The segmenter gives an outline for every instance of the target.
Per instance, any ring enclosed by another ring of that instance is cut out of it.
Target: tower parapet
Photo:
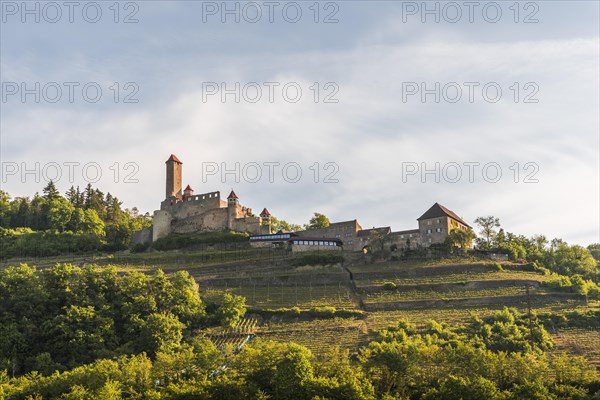
[[[188,200],[192,198],[194,192],[190,185],[187,185],[183,192],[183,198],[184,200]]]

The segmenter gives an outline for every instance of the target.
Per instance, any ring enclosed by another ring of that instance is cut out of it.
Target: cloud
[[[235,188],[243,203],[257,209],[268,208],[276,216],[302,224],[315,211],[325,212],[333,220],[358,219],[364,226],[389,225],[396,230],[416,227],[415,219],[437,200],[471,222],[479,215],[499,215],[507,230],[529,235],[543,233],[583,244],[598,240],[598,37],[531,40],[477,40],[466,30],[448,32],[450,28],[436,26],[430,34],[422,35],[420,27],[393,24],[384,19],[351,45],[340,48],[291,48],[279,55],[265,51],[237,53],[235,45],[229,52],[222,49],[209,59],[204,52],[185,52],[182,44],[155,65],[138,71],[140,61],[128,60],[121,68],[115,58],[106,62],[123,76],[136,76],[141,89],[139,104],[68,104],[48,105],[10,104],[3,108],[2,161],[35,162],[94,161],[102,165],[104,177],[97,185],[124,200],[126,206],[149,210],[157,208],[164,194],[164,161],[173,152],[184,162],[184,184],[190,183],[197,193]],[[226,163],[230,169],[234,163],[297,162],[302,168],[303,178],[297,183],[286,182],[279,171],[274,183],[223,182],[212,176],[203,184],[202,165],[207,162]],[[502,167],[502,179],[497,183],[487,182],[479,169],[473,183],[464,178],[456,183],[432,181],[431,173],[423,184],[420,174],[402,179],[403,161],[430,168],[464,162],[496,163]],[[431,94],[423,104],[416,95],[402,102],[403,82],[425,82],[429,88],[455,81],[466,91],[465,82],[479,82],[475,102],[433,102]],[[256,82],[263,87],[263,98],[258,103],[221,101],[217,95],[203,102],[202,83],[208,81],[226,84]],[[284,102],[280,88],[293,81],[304,90],[299,103]],[[8,181],[5,189],[18,196],[41,189],[39,183]],[[480,87],[493,81],[503,89],[501,101],[492,103],[483,100]],[[126,162],[138,165],[137,184],[123,184]],[[336,162],[338,183],[323,183],[326,162]],[[323,103],[326,82],[336,83],[338,103]],[[529,82],[537,84],[539,103],[523,103],[524,96],[533,92],[524,86]],[[264,82],[279,82],[274,103],[267,102]],[[536,163],[538,183],[524,183],[528,162]],[[163,49],[169,42],[150,37],[144,45]],[[115,183],[113,167],[117,161],[121,180]],[[4,64],[18,80],[14,64],[3,60]],[[319,102],[314,101],[316,81],[319,88]],[[514,103],[515,81],[519,90],[518,102]],[[318,184],[314,182],[316,162],[319,170]],[[102,74],[102,82],[110,83],[109,74]],[[62,181],[58,186],[64,191],[70,183]],[[87,71],[85,65],[73,69]],[[519,174],[515,183],[516,162]]]

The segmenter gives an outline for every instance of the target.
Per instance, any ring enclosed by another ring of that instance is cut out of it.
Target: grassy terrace
[[[218,300],[225,290],[246,297],[246,302],[249,306],[261,308],[273,308],[292,307],[296,306],[302,309],[306,309],[314,307],[331,306],[338,308],[351,309],[357,308],[351,290],[348,286],[339,284],[322,284],[324,285],[296,286],[286,286],[282,285],[227,287],[204,287],[204,295],[207,300]]]
[[[218,301],[226,291],[245,296],[248,306],[257,309],[271,309],[297,307],[303,310],[315,307],[331,306],[338,309],[367,310],[365,319],[339,318],[309,320],[292,318],[272,317],[260,318],[252,324],[252,331],[262,338],[297,342],[322,355],[330,348],[336,346],[355,352],[360,345],[364,345],[382,328],[396,324],[399,319],[406,319],[422,328],[430,319],[451,324],[463,323],[473,315],[488,316],[505,306],[514,307],[523,312],[527,310],[524,285],[537,284],[531,291],[533,312],[552,312],[560,314],[575,310],[600,309],[599,303],[586,304],[582,298],[566,293],[553,294],[542,284],[550,278],[540,273],[522,270],[522,265],[504,262],[500,270],[497,263],[472,259],[398,262],[366,264],[358,257],[353,261],[348,260],[345,265],[353,274],[355,289],[350,280],[350,275],[341,265],[319,266],[298,265],[294,256],[269,249],[226,248],[191,251],[172,251],[108,255],[103,254],[74,257],[61,257],[14,260],[1,266],[23,262],[44,267],[60,262],[109,264],[114,265],[121,271],[137,271],[148,272],[160,267],[168,273],[186,269],[199,283],[201,292],[207,301]],[[550,330],[558,351],[584,355],[600,366],[600,332],[579,329],[561,330]],[[234,332],[209,332],[209,336],[222,345],[237,345],[246,335]],[[392,290],[384,289],[385,282],[393,282],[397,287]],[[377,310],[382,305],[386,310]]]
[[[356,352],[359,346],[368,343],[369,335],[367,324],[361,320],[336,318],[326,320],[287,322],[270,322],[265,324],[259,329],[258,333],[262,338],[275,340],[288,341],[293,341],[309,348],[317,355],[324,355],[328,349],[337,346],[343,349],[347,349],[352,352]]]
[[[465,284],[471,281],[517,280],[545,282],[550,279],[548,276],[535,272],[513,270],[495,271],[471,271],[467,270],[461,273],[445,274],[415,277],[402,277],[386,279],[379,278],[367,279],[356,279],[356,283],[358,287],[365,286],[382,286],[386,282],[392,282],[399,286],[406,285],[426,285],[447,284],[454,283]]]
[[[512,296],[523,296],[525,292],[524,288],[519,286],[509,286],[509,287],[469,290],[440,291],[424,290],[406,290],[384,291],[377,293],[370,293],[363,296],[364,303],[388,302],[435,299],[436,300],[487,297]]]

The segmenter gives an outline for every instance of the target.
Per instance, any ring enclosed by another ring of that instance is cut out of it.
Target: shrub
[[[335,317],[336,312],[336,308],[331,306],[326,306],[322,307],[316,307],[309,310],[309,314],[314,315],[312,316],[327,318],[331,318]]]
[[[153,248],[160,251],[179,249],[199,245],[211,245],[229,243],[247,242],[249,236],[247,233],[243,233],[228,231],[223,231],[221,232],[211,232],[184,234],[172,233],[155,241],[152,245]]]
[[[144,252],[145,251],[150,247],[152,243],[150,242],[146,242],[142,243],[138,243],[132,247],[131,252],[136,253]]]
[[[343,263],[345,259],[342,255],[335,252],[317,252],[311,253],[303,254],[297,257],[294,261],[294,265],[298,266],[309,265],[327,265],[334,264]]]
[[[390,290],[390,291],[398,289],[397,288],[397,286],[394,282],[388,281],[383,284],[383,288],[386,290]]]

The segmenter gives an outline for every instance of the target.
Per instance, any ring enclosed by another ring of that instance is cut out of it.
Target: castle
[[[173,153],[166,162],[166,187],[165,200],[161,202],[160,209],[154,212],[153,227],[134,234],[132,244],[154,241],[171,233],[213,232],[226,230],[251,233],[250,242],[252,246],[278,246],[289,245],[299,251],[319,249],[341,249],[355,251],[361,251],[378,239],[390,250],[413,250],[443,243],[453,229],[466,231],[472,228],[455,213],[440,204],[436,203],[417,219],[418,229],[406,230],[393,232],[390,227],[363,229],[357,220],[331,223],[327,228],[305,230],[292,233],[286,232],[271,233],[271,215],[265,207],[258,217],[253,214],[252,209],[242,206],[233,189],[225,201],[221,200],[219,191],[195,195],[189,184],[182,190],[182,163]]]
[[[207,232],[229,230],[233,231],[248,232],[254,234],[271,234],[270,213],[265,207],[258,217],[253,214],[252,209],[242,206],[237,195],[232,189],[226,201],[222,200],[218,191],[195,195],[193,190],[189,184],[182,190],[182,163],[173,153],[166,162],[166,187],[165,200],[161,202],[160,209],[155,211],[153,217],[152,242],[173,232],[178,233],[189,233],[199,231]]]

